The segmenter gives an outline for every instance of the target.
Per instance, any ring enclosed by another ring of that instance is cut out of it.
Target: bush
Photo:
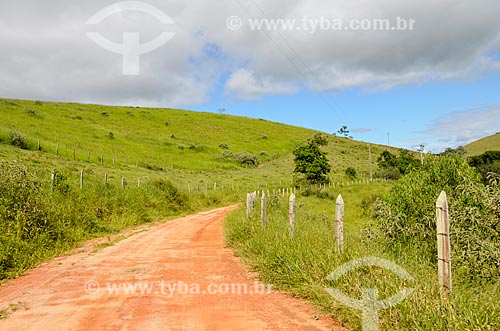
[[[250,153],[246,152],[242,152],[235,155],[234,158],[241,164],[247,166],[255,166],[258,164],[257,157],[255,154]]]
[[[467,278],[482,278],[491,279],[499,276],[500,262],[500,187],[494,178],[489,186],[484,186],[478,173],[459,156],[443,156],[428,161],[424,167],[402,177],[385,198],[375,203],[375,211],[380,229],[391,247],[399,247],[400,245],[417,246],[421,254],[429,261],[436,262],[436,255],[435,201],[443,189],[448,194],[450,213],[450,229],[453,263],[458,273]]]
[[[400,171],[399,170],[399,169],[392,167],[388,168],[383,168],[376,171],[374,175],[377,178],[382,178],[390,180],[398,180],[402,176]]]
[[[345,174],[350,178],[355,178],[357,174],[355,168],[351,167],[349,167],[345,170]]]
[[[13,146],[18,147],[18,148],[28,150],[29,148],[28,142],[27,141],[25,137],[19,133],[15,132],[10,132],[8,135],[8,143]]]
[[[220,145],[219,143],[219,148],[223,149],[227,149],[230,147],[225,143],[221,143]]]

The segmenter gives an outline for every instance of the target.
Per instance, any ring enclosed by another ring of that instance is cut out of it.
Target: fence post
[[[441,296],[446,299],[451,294],[452,288],[451,268],[450,249],[449,224],[449,218],[447,197],[446,193],[442,191],[436,203],[436,215],[437,237],[438,259],[438,274]]]
[[[76,151],[77,150],[73,149],[73,159],[76,159]]]
[[[141,183],[141,177],[138,177],[138,187],[140,187]]]
[[[55,181],[55,170],[52,170],[51,177],[51,193],[53,190],[54,185]]]
[[[106,172],[104,180],[105,184],[109,183],[108,182],[108,176]]]
[[[56,155],[59,155],[59,143],[57,143],[56,148]]]
[[[290,196],[289,201],[289,231],[290,237],[293,237],[295,232],[295,198],[296,200],[295,194],[292,193]]]
[[[82,171],[81,169],[80,178],[80,189],[83,189],[84,173],[83,169]]]
[[[262,226],[265,227],[266,227],[267,223],[266,216],[266,194],[264,193],[262,194],[261,203],[261,216]]]
[[[250,206],[250,202],[251,196],[250,198],[250,193],[247,193],[246,208],[246,216],[249,217],[251,210]]]
[[[123,176],[121,181],[122,189],[125,189],[125,183],[126,185],[125,180],[125,179]]]
[[[37,142],[37,150],[40,151],[41,149],[40,139],[38,139]]]
[[[335,220],[335,233],[338,251],[343,252],[344,248],[344,231],[343,227],[344,215],[344,202],[342,197],[341,194],[339,194],[336,201]]]

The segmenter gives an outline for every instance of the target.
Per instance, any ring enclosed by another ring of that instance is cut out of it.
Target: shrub
[[[8,143],[13,146],[18,147],[18,148],[28,150],[29,148],[28,143],[25,137],[19,133],[15,132],[10,132],[8,135]]]
[[[385,168],[379,169],[375,172],[374,176],[377,178],[382,178],[390,180],[397,180],[402,177],[401,173],[398,168],[392,167],[388,167],[390,168]]]
[[[257,157],[255,154],[250,153],[246,152],[242,152],[235,155],[234,158],[241,164],[247,166],[255,166],[258,164]]]
[[[357,174],[355,168],[351,167],[349,167],[345,170],[345,174],[350,178],[355,178]]]
[[[219,143],[219,148],[223,149],[227,149],[230,147],[225,143],[221,143],[220,145]]]
[[[403,245],[419,247],[419,252],[430,261],[435,262],[436,251],[435,201],[443,189],[449,198],[452,257],[456,269],[461,275],[471,278],[480,277],[490,279],[499,276],[500,262],[500,187],[494,178],[489,186],[484,186],[478,173],[459,156],[443,156],[429,161],[422,168],[402,177],[387,196],[382,200],[375,203],[375,211],[380,229],[391,248]]]
[[[228,159],[232,159],[233,157],[233,152],[229,150],[225,150],[222,155],[222,157]]]

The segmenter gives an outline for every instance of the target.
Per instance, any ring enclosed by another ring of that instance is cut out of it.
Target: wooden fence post
[[[449,224],[449,218],[447,197],[446,193],[442,191],[436,203],[436,214],[437,236],[438,260],[438,274],[441,296],[446,299],[451,294],[452,288],[451,268],[450,249]]]
[[[56,148],[56,155],[59,155],[59,143],[57,143]]]
[[[339,194],[336,201],[335,220],[335,233],[337,245],[337,249],[341,252],[343,252],[344,248],[344,231],[343,227],[344,215],[344,202],[342,197],[341,194]]]
[[[52,193],[53,189],[55,182],[55,170],[53,170],[51,174],[51,191]]]
[[[261,203],[261,216],[262,226],[265,227],[266,227],[267,223],[266,216],[266,194],[264,193],[262,194]]]
[[[295,201],[296,199],[295,194],[292,193],[290,196],[289,201],[289,231],[290,237],[293,237],[295,232]]]
[[[125,185],[126,183],[125,184],[125,179],[123,176],[121,180],[122,189],[125,189]]]
[[[104,180],[105,184],[109,183],[108,182],[108,176],[106,172]]]
[[[138,181],[137,184],[138,182],[138,187],[140,187],[141,183],[141,177],[138,177]]]
[[[80,189],[83,189],[84,173],[83,169],[82,171],[81,169],[80,178]]]
[[[250,206],[250,202],[251,196],[250,198],[250,193],[247,193],[246,208],[246,216],[249,217],[251,210]]]
[[[37,142],[37,150],[40,151],[41,149],[40,139],[38,139]]]

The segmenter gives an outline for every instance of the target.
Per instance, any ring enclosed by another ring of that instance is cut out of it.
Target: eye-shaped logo
[[[343,292],[338,289],[332,288],[327,288],[326,291],[338,301],[345,305],[358,310],[362,311],[362,329],[365,331],[374,331],[378,330],[378,311],[394,306],[403,301],[409,295],[413,292],[413,288],[404,288],[398,293],[388,298],[378,301],[378,288],[362,288],[362,298],[359,300],[348,297]],[[327,276],[326,280],[333,281],[337,280],[349,272],[359,268],[377,266],[393,272],[403,280],[410,281],[414,278],[404,269],[398,265],[390,261],[381,258],[373,257],[366,257],[347,262],[339,267]]]
[[[123,63],[122,70],[123,75],[140,75],[140,55],[151,52],[161,47],[176,34],[172,32],[162,32],[156,39],[140,45],[140,36],[139,32],[123,32],[123,44],[115,43],[105,38],[97,32],[89,32],[85,34],[98,45],[104,49],[114,53],[121,54]],[[100,24],[105,19],[111,15],[125,11],[133,11],[146,13],[156,18],[162,25],[174,24],[173,20],[163,12],[154,6],[138,1],[126,1],[113,4],[101,10],[92,16],[85,24],[94,25]]]

